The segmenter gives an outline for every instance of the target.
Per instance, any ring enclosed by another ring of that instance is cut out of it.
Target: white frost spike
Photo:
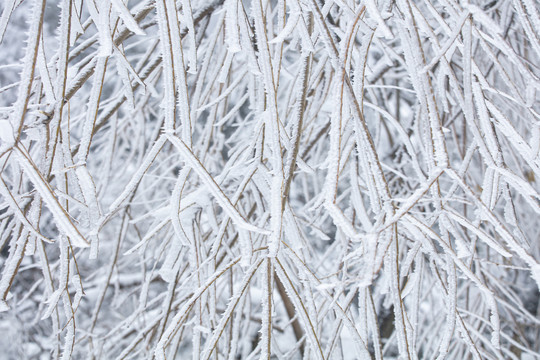
[[[47,205],[55,220],[56,224],[63,233],[70,238],[72,245],[78,247],[88,247],[89,245],[86,239],[81,234],[70,218],[70,216],[60,204],[54,195],[52,190],[41,174],[37,170],[36,165],[31,162],[27,155],[17,148],[15,152],[18,162],[25,172]]]
[[[534,171],[536,173],[540,173],[540,162],[535,160],[534,152],[529,145],[529,143],[534,144],[532,143],[539,141],[533,136],[528,143],[515,128],[514,126],[494,104],[489,101],[486,101],[486,105],[490,113],[495,119],[494,123],[500,131],[500,133],[507,137],[512,146],[516,148],[527,163]],[[540,135],[537,127],[533,127],[533,133]]]
[[[171,241],[179,241],[182,245],[189,246],[190,244],[188,239],[185,233],[182,228],[181,222],[180,220],[181,202],[186,200],[181,197],[189,172],[189,167],[184,167],[180,172],[173,191],[170,202],[170,216],[173,227],[176,237]]]
[[[76,290],[75,296],[72,303],[76,305],[74,306],[78,306],[84,294],[82,283],[81,279],[79,275],[73,275],[71,279],[71,281]]]
[[[164,262],[159,272],[159,273],[163,280],[169,283],[174,282],[176,273],[175,269],[175,265],[178,261],[179,254],[181,253],[181,249],[178,242],[173,240],[169,248]]]
[[[205,282],[205,283],[198,288],[184,305],[180,308],[163,333],[156,346],[154,353],[158,360],[165,360],[165,346],[176,331],[178,326],[194,304],[208,288],[212,284],[234,265],[240,261],[240,257],[237,257],[221,269],[214,272]]]
[[[251,73],[256,76],[261,74],[261,70],[258,63],[256,54],[254,50],[254,46],[250,37],[251,35],[250,27],[246,24],[247,20],[243,14],[242,19],[239,23],[240,29],[240,35],[241,47],[247,52],[248,64],[248,68]]]
[[[535,264],[530,266],[530,270],[533,278],[536,282],[536,283],[540,288],[540,264]]]
[[[275,265],[275,271],[286,291],[286,292],[296,309],[296,313],[307,331],[307,337],[313,349],[317,349],[312,354],[315,358],[320,360],[324,359],[324,355],[322,354],[320,344],[314,329],[312,320],[307,312],[302,300],[293,286],[290,279],[287,275],[287,271],[283,268],[279,262]]]
[[[536,89],[533,84],[531,80],[527,85],[526,92],[526,105],[527,107],[531,107],[534,105],[536,97]]]
[[[286,3],[291,9],[291,17],[295,17],[297,13],[299,15],[299,19],[296,23],[296,28],[299,32],[298,34],[301,40],[302,46],[302,51],[314,52],[314,46],[310,34],[309,30],[307,29],[306,20],[307,10],[305,4],[301,4],[298,0],[294,0]],[[289,21],[294,20],[290,19]]]
[[[261,315],[261,349],[260,360],[265,360],[270,359],[271,352],[272,324],[272,292],[271,290],[273,286],[273,269],[272,258],[268,257],[265,260],[263,264],[260,279],[262,285],[261,308],[262,306]]]
[[[39,233],[39,232],[30,222],[20,208],[12,194],[9,190],[4,180],[0,177],[0,195],[2,195],[4,202],[8,204],[18,221],[20,221],[24,226],[26,231],[28,231],[39,239],[48,243],[53,242]]]
[[[502,155],[499,150],[499,145],[496,134],[493,131],[492,123],[489,116],[486,105],[484,101],[485,97],[478,82],[472,81],[472,90],[474,99],[477,109],[478,115],[480,122],[480,126],[482,130],[482,134],[487,146],[488,150],[498,167],[502,165]]]
[[[281,239],[282,225],[282,195],[283,191],[282,186],[283,180],[281,176],[274,175],[272,179],[271,192],[271,225],[272,233],[270,237],[269,250],[269,257],[275,257],[278,251]]]
[[[333,113],[330,119],[330,146],[327,157],[328,169],[324,185],[324,194],[326,202],[333,204],[335,201],[337,190],[338,175],[340,163],[341,149],[340,147],[341,143],[341,120],[340,107],[335,105]],[[339,87],[337,84],[335,87],[336,92],[333,100],[337,105],[340,101],[339,96]]]
[[[89,99],[87,107],[86,116],[84,121],[82,138],[79,146],[80,150],[77,155],[80,162],[85,162],[89,151],[93,135],[94,128],[98,111],[103,83],[106,70],[107,58],[103,57],[99,57],[97,61],[96,68]]]
[[[17,99],[12,108],[12,112],[10,116],[11,124],[16,128],[22,128],[27,107],[28,98],[31,92],[39,43],[39,41],[42,31],[43,16],[45,5],[45,1],[35,1],[35,5],[33,10],[28,37],[23,68],[20,79],[20,83],[18,87]],[[10,11],[8,6],[4,7],[4,11]]]
[[[70,360],[72,357],[73,350],[75,342],[74,340],[75,336],[75,326],[74,321],[69,321],[66,327],[67,329],[64,338],[64,345],[62,351],[62,355],[61,360]],[[62,301],[64,310],[64,315],[66,319],[70,319],[75,310],[72,305],[71,301],[67,293],[64,293]]]
[[[6,301],[0,299],[0,313],[8,311],[10,308]]]
[[[446,214],[447,214],[449,218],[457,222],[464,227],[476,235],[485,242],[489,245],[489,247],[496,251],[504,257],[511,257],[512,255],[507,251],[486,233],[480,229],[472,225],[467,219],[453,211],[448,210]]]
[[[18,1],[16,0],[5,0],[4,3],[2,15],[0,18],[0,43],[2,42],[8,23],[9,20],[15,8]]]
[[[164,67],[164,70],[167,75],[166,88],[167,102],[168,106],[165,127],[167,131],[174,129],[176,113],[178,109],[181,126],[181,138],[187,145],[191,145],[192,127],[190,116],[190,105],[182,40],[176,2],[172,0],[156,1],[156,7],[158,14],[158,21],[164,59],[173,63]],[[192,27],[191,5],[190,0],[182,0],[182,5],[187,16],[188,28],[192,41],[192,45],[190,54],[190,71],[196,71],[196,64],[191,64],[196,58],[194,38],[194,31]]]
[[[65,237],[61,236],[59,240],[60,254],[60,259],[59,263],[60,267],[59,281],[59,285],[57,289],[54,293],[50,295],[47,301],[49,305],[48,308],[42,318],[44,319],[50,316],[57,305],[59,300],[63,293],[67,290],[68,286],[69,260],[69,245]]]
[[[456,250],[458,258],[466,258],[470,256],[471,254],[471,252],[469,248],[462,239],[456,239]]]
[[[111,36],[110,21],[110,2],[106,1],[100,2],[101,6],[98,10],[94,1],[95,0],[90,0],[85,2],[89,11],[91,17],[94,23],[98,30],[100,44],[99,57],[106,57],[112,54],[113,45]]]
[[[187,24],[188,32],[188,37],[190,41],[190,45],[188,54],[189,68],[188,72],[195,74],[197,73],[197,45],[195,35],[195,29],[192,11],[191,0],[181,0],[184,20]]]
[[[480,23],[485,26],[489,33],[502,34],[503,32],[501,28],[488,16],[486,15],[485,11],[484,11],[474,4],[464,3],[463,7],[470,11],[473,16],[474,20],[478,21]]]
[[[540,194],[527,182],[518,176],[508,169],[498,167],[494,169],[505,177],[508,183],[519,191],[530,204],[535,211],[540,212],[540,207],[537,202],[529,198],[535,198],[540,201]]]
[[[469,11],[465,11],[460,15],[460,19],[456,23],[454,30],[450,35],[444,46],[442,46],[437,55],[433,57],[433,58],[429,64],[425,66],[422,72],[428,72],[434,65],[440,61],[443,56],[445,56],[452,47],[457,46],[456,38],[460,35],[463,25],[469,17]],[[441,99],[444,101],[444,98]]]
[[[129,255],[140,248],[153,237],[165,226],[169,223],[170,219],[169,217],[165,217],[163,220],[149,230],[146,234],[141,241],[140,241],[134,246],[125,252],[124,255]]]
[[[233,53],[241,51],[239,32],[238,27],[238,18],[239,20],[238,11],[238,0],[226,0],[224,6],[226,10],[226,16],[225,20],[226,26],[226,35],[227,35],[225,40],[228,46],[228,50]]]
[[[28,233],[25,231],[20,233],[16,240],[12,241],[12,243],[7,260],[4,261],[0,283],[0,299],[3,301],[7,300],[11,296],[9,291],[11,287],[13,279],[17,272],[19,265],[23,258],[24,254],[24,250],[26,246],[28,237],[27,238]],[[9,307],[5,309],[7,311]]]
[[[413,274],[409,276],[404,288],[401,292],[401,299],[403,299],[409,295],[413,289],[414,289],[417,284],[418,280],[418,277],[417,273],[413,273]]]
[[[132,192],[135,188],[147,170],[151,165],[161,150],[167,139],[165,136],[160,136],[156,142],[148,152],[142,163],[126,186],[124,190],[110,206],[109,211],[113,213]]]
[[[306,236],[299,225],[296,221],[293,214],[289,203],[286,203],[286,207],[284,213],[284,226],[283,235],[284,239],[288,239],[292,246],[292,250],[300,252],[304,247],[305,249]]]
[[[80,19],[79,15],[77,15],[73,14],[70,19],[71,28],[70,29],[70,33],[69,46],[73,46],[78,38],[78,34],[79,35],[84,33],[84,29]],[[72,7],[73,5],[76,10],[77,14],[78,12],[77,8],[78,4],[73,4],[72,2]]]
[[[233,108],[228,112],[226,116],[223,117],[220,121],[213,125],[216,127],[219,127],[224,125],[225,124],[232,118],[238,114],[238,112],[248,99],[249,98],[249,94],[245,94],[241,99],[239,99],[237,103],[234,108]]]
[[[372,284],[373,278],[377,271],[378,270],[374,267],[378,241],[379,236],[374,233],[367,233],[363,239],[363,245],[365,256],[364,269],[360,279],[359,286],[363,288],[368,286]]]
[[[540,272],[537,270],[540,268],[540,264],[521,246],[508,231],[505,227],[480,200],[458,174],[453,169],[447,169],[446,171],[460,186],[471,199],[473,199],[476,205],[480,210],[485,211],[485,215],[494,226],[503,239],[507,242],[512,251],[516,252],[529,266],[537,284],[540,288]]]
[[[85,165],[76,167],[75,172],[84,198],[88,208],[88,214],[90,230],[89,238],[91,245],[90,259],[97,259],[99,241],[98,236],[101,214],[100,207],[97,198],[97,194],[94,182],[86,166]]]
[[[266,16],[262,7],[262,3],[255,0],[252,4],[252,12],[259,53],[259,63],[261,67],[263,78],[264,88],[267,95],[266,100],[268,103],[267,109],[269,115],[265,121],[269,130],[270,146],[272,153],[271,161],[273,169],[275,175],[283,171],[283,163],[281,141],[281,135],[280,127],[281,123],[277,105],[277,90],[270,49],[268,42],[266,26]]]
[[[491,311],[490,321],[492,325],[493,329],[492,335],[491,342],[496,349],[500,349],[500,320],[496,302],[495,298],[492,293],[486,293],[487,301],[489,307]]]
[[[130,109],[133,110],[135,109],[135,99],[128,70],[125,64],[122,60],[123,56],[120,51],[120,50],[115,47],[114,52],[118,74],[122,80],[124,87],[124,91],[127,102]]]
[[[524,3],[527,10],[531,15],[529,18],[532,22],[537,33],[537,34],[540,33],[540,14],[538,10],[537,6],[535,6],[535,2],[532,0],[524,0]]]
[[[202,354],[201,359],[206,360],[210,359],[212,351],[215,349],[217,343],[222,335],[226,325],[227,325],[233,316],[233,313],[235,309],[252,279],[253,276],[263,261],[263,258],[254,264],[248,269],[246,271],[241,283],[235,287],[233,294],[229,300],[229,303],[226,310],[222,315],[220,322],[213,332],[212,338],[208,341]]]
[[[175,70],[178,70],[173,55],[174,50],[173,45],[179,46],[175,42],[171,43],[171,31],[169,28],[169,22],[165,0],[158,0],[156,3],[156,8],[158,20],[161,50],[162,52],[164,78],[163,83],[165,93],[160,106],[164,109],[165,117],[165,129],[172,130],[175,125],[175,116],[176,112],[175,103],[176,84],[174,76]],[[173,26],[172,33],[177,34],[178,26]],[[175,17],[176,19],[176,12],[174,12]]]
[[[101,211],[98,203],[97,196],[96,188],[93,179],[85,165],[77,166],[75,170],[85,201],[89,209],[91,221],[97,221],[101,215]]]
[[[212,177],[183,141],[174,135],[170,134],[166,134],[166,138],[176,147],[183,156],[183,158],[200,177],[206,184],[218,202],[228,214],[235,223],[247,230],[265,234],[268,234],[268,231],[259,228],[253,225],[248,223],[233,205],[216,183]]]
[[[100,49],[99,56],[103,57],[107,57],[111,55],[113,50],[112,33],[110,25],[110,11],[111,7],[109,1],[100,2],[101,6],[99,16],[99,23],[95,25],[98,27],[101,43]]]
[[[222,68],[219,75],[217,80],[221,83],[225,83],[227,78],[229,74],[230,67],[234,56],[234,52],[228,52]]]
[[[456,320],[457,306],[456,307],[457,299],[457,281],[455,265],[451,260],[451,256],[447,255],[446,257],[447,269],[447,292],[445,302],[447,314],[445,328],[439,349],[439,353],[438,360],[442,360],[446,358],[452,337],[454,333]]]
[[[403,217],[418,202],[437,180],[442,174],[444,170],[443,168],[435,168],[430,176],[424,183],[420,185],[414,193],[408,198],[404,202],[391,218],[381,227],[381,230],[386,229]]]
[[[301,13],[299,20],[297,24],[297,26],[299,29],[301,39],[302,43],[302,51],[304,52],[311,53],[315,51],[314,45],[312,40],[311,39],[307,26],[306,21],[302,14]]]
[[[372,31],[363,36],[361,40],[361,45],[358,49],[358,54],[357,56],[358,62],[354,69],[353,90],[357,98],[361,98],[364,89],[366,78],[365,73],[366,69],[366,65],[368,58],[368,52],[373,36],[374,32]],[[386,67],[386,61],[379,61],[372,71],[372,74],[378,72],[377,69],[382,66]]]
[[[358,219],[361,223],[365,231],[371,231],[373,226],[368,214],[362,198],[358,184],[358,182],[355,178],[355,174],[358,170],[351,166],[350,169],[350,178],[353,179],[351,185],[351,201],[354,208],[357,214]]]
[[[241,73],[220,95],[213,100],[200,107],[195,110],[199,113],[225,100],[242,82],[244,78],[248,71]],[[228,53],[225,62],[229,61],[229,67],[230,65],[230,60],[227,59],[231,53]]]
[[[123,2],[122,0],[111,0],[113,7],[118,13],[119,17],[123,20],[127,28],[133,32],[138,35],[146,35],[144,31],[140,28],[138,24],[131,14],[129,10]]]
[[[46,98],[48,103],[55,103],[55,96],[54,89],[52,83],[49,69],[47,65],[45,54],[43,48],[43,46],[39,46],[37,58],[36,58],[39,71],[41,79],[44,89]],[[0,129],[0,134],[2,133],[2,129]]]
[[[13,127],[8,119],[1,119],[0,122],[0,141],[1,139],[0,147],[5,148],[13,146],[13,145],[15,141],[14,131]]]
[[[325,207],[331,216],[335,224],[339,229],[343,231],[345,235],[352,239],[356,239],[360,238],[360,236],[355,229],[351,221],[346,217],[338,206],[332,202],[326,200]]]
[[[280,43],[284,41],[292,32],[295,28],[298,21],[301,15],[297,12],[293,12],[290,17],[287,21],[286,25],[279,34],[275,38],[270,41],[270,43]]]
[[[243,267],[247,267],[250,265],[253,254],[253,245],[250,236],[249,232],[242,229],[238,229],[238,234],[240,246],[240,250],[242,258],[240,264]]]
[[[379,10],[375,1],[376,0],[366,0],[365,2],[366,8],[370,16],[377,22],[379,27],[383,33],[386,39],[392,39],[394,36],[392,32],[388,26],[386,25],[384,20]]]
[[[42,320],[46,319],[51,316],[52,313],[56,307],[64,289],[60,288],[61,289],[58,289],[48,298],[47,303],[49,304],[41,319]]]

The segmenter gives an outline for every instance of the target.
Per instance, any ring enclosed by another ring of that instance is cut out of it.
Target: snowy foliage
[[[0,5],[0,357],[8,359],[426,359],[536,359],[540,350],[540,8],[535,0],[192,0],[4,0]]]

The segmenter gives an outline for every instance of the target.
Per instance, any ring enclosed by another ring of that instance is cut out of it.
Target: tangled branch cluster
[[[483,1],[429,0],[142,0],[138,1],[50,0],[4,0],[0,20],[0,234],[0,332],[0,345],[8,358],[169,359],[428,359],[531,359],[539,354],[540,215],[540,8],[534,0]]]

